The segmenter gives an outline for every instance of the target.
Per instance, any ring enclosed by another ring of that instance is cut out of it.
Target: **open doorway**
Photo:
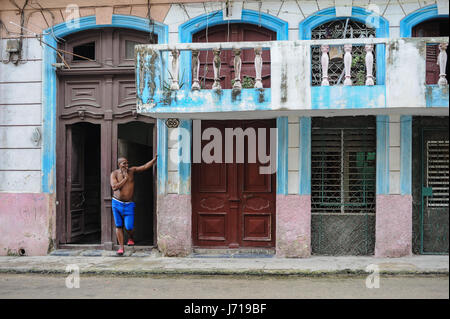
[[[154,195],[153,170],[151,169],[135,175],[135,185],[133,201],[135,202],[134,238],[136,245],[144,246],[153,245],[154,227]],[[123,157],[127,158],[130,166],[139,166],[145,164],[153,158],[153,125],[151,124],[136,121],[118,125],[118,151],[117,158]]]
[[[67,217],[67,227],[68,243],[85,244],[99,244],[101,241],[101,198],[100,193],[101,189],[100,150],[100,125],[85,123],[77,123],[67,126],[67,157],[66,167],[69,184],[67,189],[66,198],[68,216]]]

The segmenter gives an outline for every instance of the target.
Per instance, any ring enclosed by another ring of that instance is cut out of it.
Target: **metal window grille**
[[[434,208],[449,207],[449,141],[445,140],[437,141],[431,140],[426,143],[427,156],[426,179],[426,186],[432,188],[432,196],[427,196],[427,207]]]
[[[312,214],[319,214],[375,214],[376,155],[376,135],[375,128],[313,128],[312,133]]]
[[[311,39],[331,39],[354,38],[367,38],[376,36],[375,29],[367,27],[364,23],[362,23],[348,19],[342,20],[335,20],[321,25],[313,29],[311,33]],[[330,85],[343,84],[344,76],[344,64],[343,60],[344,52],[343,46],[330,46],[330,50],[329,54],[330,58],[328,73]],[[352,60],[351,77],[354,85],[365,85],[365,77],[366,73],[365,66],[365,56],[364,45],[360,46],[354,45],[352,49]],[[319,46],[312,46],[311,50],[312,62],[312,86],[320,86],[322,79],[322,72],[320,60],[321,58],[321,50]],[[374,68],[373,72],[374,82],[376,78],[376,54],[374,54]]]

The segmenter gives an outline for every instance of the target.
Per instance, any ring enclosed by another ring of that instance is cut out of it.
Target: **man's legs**
[[[121,211],[123,209],[120,204],[113,200],[112,203],[112,209],[114,217],[116,228],[116,234],[118,242],[120,246],[119,250],[117,252],[118,256],[122,256],[124,252],[123,233],[123,217]]]
[[[116,227],[116,234],[119,245],[121,250],[124,251],[124,240],[123,227]]]
[[[135,204],[133,203],[129,203],[126,208],[124,212],[124,220],[125,228],[127,232],[128,236],[128,241],[127,245],[132,246],[134,245],[134,236],[133,238],[134,232],[134,210]]]

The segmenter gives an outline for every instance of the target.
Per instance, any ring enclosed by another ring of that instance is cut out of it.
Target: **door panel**
[[[74,125],[67,126],[67,155],[68,159],[67,164],[67,200],[69,215],[67,221],[67,242],[75,242],[84,232],[84,216],[85,210],[84,205],[85,201],[84,186],[84,163],[85,141],[84,132],[81,128]]]
[[[248,154],[249,148],[248,141],[246,138],[245,143],[245,161],[238,166],[239,173],[238,177],[240,189],[239,191],[242,203],[241,208],[242,213],[241,217],[242,233],[241,246],[262,246],[271,245],[273,236],[275,217],[275,196],[274,188],[271,186],[275,184],[275,174],[260,174],[259,170],[261,166],[267,166],[261,164],[256,155],[256,163],[249,163],[249,158]],[[275,126],[275,121],[250,121],[245,123],[243,129],[254,128],[256,133],[256,141],[258,141],[258,128],[266,128],[266,154],[270,147],[270,128]],[[255,153],[259,153],[258,144],[256,142]]]
[[[267,175],[259,174],[260,163],[249,163],[246,151],[244,163],[192,163],[193,242],[195,246],[209,247],[216,246],[233,248],[242,247],[273,247],[274,243],[275,215],[275,174]],[[275,126],[275,121],[201,121],[202,131],[213,126],[222,132],[222,153],[225,154],[225,127],[230,128],[240,127],[244,130],[249,127],[254,128],[257,134],[259,127],[270,128]],[[268,139],[266,149],[270,150],[270,139]],[[202,141],[202,150],[205,145],[211,141]],[[244,150],[248,148],[246,137]],[[267,131],[266,136],[270,136]],[[258,150],[256,146],[256,155]]]

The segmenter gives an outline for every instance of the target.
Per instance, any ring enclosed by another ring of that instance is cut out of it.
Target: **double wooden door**
[[[256,141],[258,141],[259,128],[266,129],[266,155],[270,149],[270,128],[275,128],[275,120],[255,120],[253,121],[201,121],[201,132],[209,128],[215,128],[219,130],[222,144],[222,163],[211,162],[192,163],[192,205],[193,245],[199,247],[222,247],[227,248],[250,247],[273,247],[275,242],[275,213],[276,183],[275,174],[260,174],[260,167],[265,165],[256,157],[256,164],[248,161],[249,140],[245,137],[244,148],[244,162],[239,164],[236,160],[236,139],[233,144],[233,149],[225,146],[225,128],[240,128],[244,131],[248,128],[254,128],[256,135]],[[234,159],[232,163],[225,163],[225,153],[233,151]],[[201,144],[202,148],[211,141],[202,140]],[[256,154],[258,154],[258,145],[255,145]]]

